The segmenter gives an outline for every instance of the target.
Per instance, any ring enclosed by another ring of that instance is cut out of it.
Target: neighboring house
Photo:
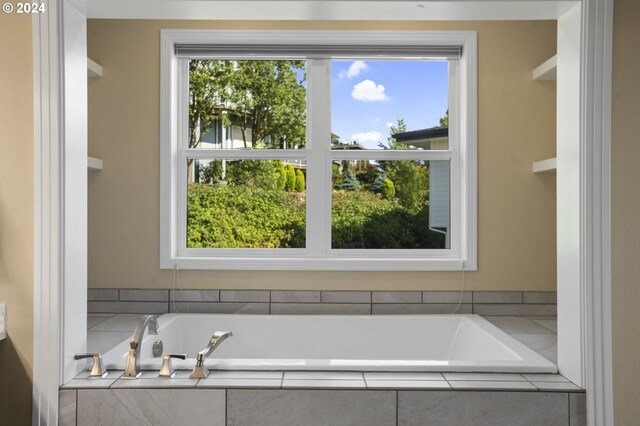
[[[448,161],[429,161],[429,229],[446,234],[446,247],[449,248],[450,232],[451,201],[450,192],[450,165]],[[449,149],[448,135],[448,127],[436,127],[431,128],[393,134],[396,141],[421,149],[430,150],[445,150]]]

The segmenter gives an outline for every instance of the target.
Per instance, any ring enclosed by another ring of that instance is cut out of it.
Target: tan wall
[[[612,298],[614,405],[616,426],[636,425],[640,420],[640,334],[640,193],[638,189],[640,182],[640,139],[638,135],[638,119],[640,115],[640,41],[640,3],[636,0],[614,0],[613,93],[612,116]]]
[[[27,15],[4,14],[0,15],[0,270],[0,301],[7,301],[7,339],[0,342],[0,425],[27,425],[31,423],[31,406],[33,335],[33,210],[34,206],[33,177],[33,90],[31,17]]]
[[[556,282],[555,237],[555,177],[551,175],[534,175],[531,170],[533,161],[555,156],[555,83],[532,81],[532,69],[554,54],[556,49],[556,21],[480,22],[245,22],[90,20],[88,26],[88,55],[104,66],[104,76],[89,83],[89,154],[104,159],[104,170],[91,173],[89,179],[89,287],[163,288],[172,287],[172,271],[159,270],[159,29],[165,28],[296,29],[478,30],[479,37],[479,167],[479,271],[463,274],[466,288],[472,290],[554,290]],[[462,279],[462,273],[406,272],[312,272],[196,271],[181,271],[182,284],[188,288],[359,289],[459,289]]]

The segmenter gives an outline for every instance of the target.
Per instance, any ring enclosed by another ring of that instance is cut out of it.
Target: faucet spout
[[[140,346],[143,339],[145,330],[148,330],[148,335],[156,335],[158,330],[157,316],[151,315],[146,315],[139,320],[131,340],[125,367],[123,378],[128,379],[135,379],[140,376],[139,355]]]
[[[207,377],[209,373],[207,369],[204,364],[205,359],[227,338],[233,336],[233,333],[229,331],[228,332],[216,331],[211,338],[206,348],[198,353],[196,359],[196,365],[188,378],[195,379],[202,379]]]

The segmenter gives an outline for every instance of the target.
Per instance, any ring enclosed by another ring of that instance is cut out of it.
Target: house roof
[[[431,149],[432,143],[438,141],[448,141],[448,127],[434,127],[432,128],[422,129],[406,132],[402,132],[393,134],[393,138],[398,142],[424,149]]]

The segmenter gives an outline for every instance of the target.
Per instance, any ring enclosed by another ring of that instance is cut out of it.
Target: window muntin
[[[331,123],[330,91],[331,85],[331,58],[313,54],[306,58],[307,100],[307,140],[303,149],[189,149],[184,146],[184,138],[173,137],[174,155],[164,150],[161,157],[164,169],[173,162],[172,174],[177,185],[160,197],[164,207],[172,200],[173,211],[162,209],[161,224],[171,224],[171,228],[161,227],[161,264],[163,268],[176,264],[189,268],[218,269],[252,267],[268,269],[351,269],[424,270],[475,269],[475,63],[475,33],[429,33],[425,41],[417,42],[422,36],[412,33],[398,33],[399,38],[420,44],[419,51],[435,40],[455,41],[469,54],[460,61],[449,56],[449,116],[460,125],[452,127],[449,136],[449,150],[372,150],[367,152],[368,160],[448,161],[450,165],[451,231],[449,249],[357,249],[347,250],[331,248],[331,198],[327,188],[331,188],[331,163],[337,160],[359,160],[356,152],[330,149]],[[186,162],[179,159],[254,159],[273,160],[284,159],[305,161],[310,169],[307,184],[307,224],[306,247],[302,249],[188,248],[186,242],[186,192],[187,183]],[[183,134],[188,127],[184,105],[188,85],[185,55],[163,57],[163,82],[173,84],[172,91],[164,90],[161,98],[163,117],[170,117],[166,112],[175,111],[179,120],[162,126],[163,146],[169,147],[171,129]],[[349,32],[350,41],[379,44],[388,52],[395,49],[392,42],[378,37]],[[285,38],[277,31],[252,35],[258,44],[292,39],[288,33]],[[163,39],[180,39],[182,30],[166,30]],[[274,55],[278,58],[305,59],[305,55]],[[248,55],[245,59],[273,59],[265,55]],[[338,46],[347,34],[336,38],[327,34]],[[241,55],[226,54],[221,57],[238,59]],[[408,60],[406,50],[401,50],[402,60]],[[174,238],[168,238],[166,229],[172,229]],[[393,55],[385,53],[385,60],[394,60]],[[463,64],[463,79],[457,69]],[[186,36],[190,43],[199,38]],[[459,119],[459,106],[463,114],[463,121]],[[363,60],[378,59],[362,55]],[[170,44],[163,42],[164,53]],[[427,55],[429,60],[438,59],[433,55]],[[199,54],[197,59],[211,59]],[[163,176],[164,186],[170,182]],[[318,40],[326,39],[324,33]],[[450,51],[460,52],[459,47]],[[348,58],[361,56],[343,55]],[[417,55],[416,60],[425,60]]]

